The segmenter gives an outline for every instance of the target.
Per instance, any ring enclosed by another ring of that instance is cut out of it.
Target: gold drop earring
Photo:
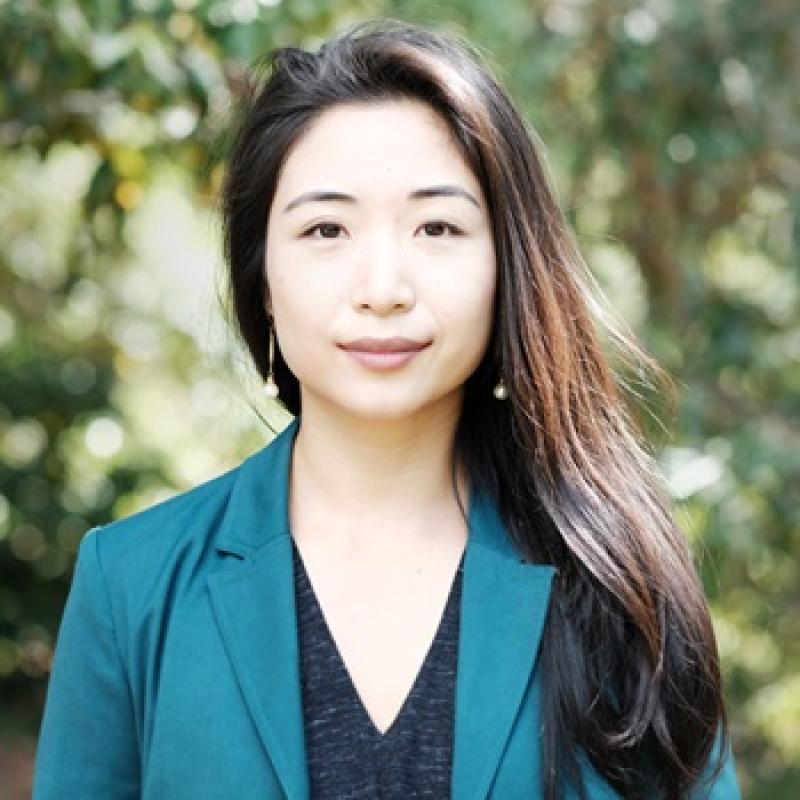
[[[270,325],[269,343],[268,372],[264,387],[263,388],[264,392],[269,398],[277,398],[279,393],[279,388],[275,382],[273,374],[274,356],[274,343],[275,339],[274,328],[274,324]]]

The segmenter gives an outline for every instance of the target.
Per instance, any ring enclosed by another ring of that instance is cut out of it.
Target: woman
[[[37,758],[34,797],[158,798],[565,797],[739,797],[727,736],[717,652],[705,600],[685,541],[669,512],[656,469],[626,413],[588,312],[591,301],[582,265],[525,126],[506,95],[470,48],[455,38],[391,22],[352,29],[312,53],[288,47],[275,52],[267,81],[251,96],[233,148],[223,199],[225,237],[236,320],[266,388],[297,417],[278,437],[236,469],[153,508],[90,532],[83,540],[59,636]],[[629,339],[607,326],[623,355],[646,358]]]

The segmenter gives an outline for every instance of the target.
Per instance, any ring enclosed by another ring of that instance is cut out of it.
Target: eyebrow
[[[408,200],[422,200],[440,196],[449,197],[460,197],[472,203],[477,207],[481,208],[480,203],[473,195],[461,187],[450,184],[443,184],[415,190],[408,195]],[[354,196],[335,191],[316,190],[303,193],[289,203],[282,212],[287,213],[303,203],[312,202],[336,201],[354,203],[358,202]]]

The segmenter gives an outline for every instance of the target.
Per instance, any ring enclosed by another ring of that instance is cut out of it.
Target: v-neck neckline
[[[381,731],[374,722],[352,678],[351,674],[334,638],[296,542],[292,541],[296,568],[300,568],[298,576],[308,589],[308,593],[313,602],[314,610],[322,624],[322,629],[341,672],[346,676],[349,689],[372,736],[380,744],[387,741],[398,727],[405,716],[425,673],[439,644],[447,617],[451,610],[451,606],[455,599],[457,583],[463,576],[463,568],[466,551],[462,552],[457,568],[451,580],[449,592],[432,640],[426,652],[415,677],[398,711],[385,731]]]

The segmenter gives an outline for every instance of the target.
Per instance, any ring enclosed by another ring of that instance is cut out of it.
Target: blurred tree
[[[714,612],[729,694],[735,744],[746,795],[757,800],[795,798],[800,792],[800,629],[797,619],[800,549],[800,279],[796,254],[800,200],[800,12],[791,0],[646,0],[612,3],[607,0],[505,0],[501,5],[472,0],[433,5],[419,0],[328,2],[321,0],[129,0],[125,2],[0,2],[1,63],[6,79],[0,89],[0,544],[0,729],[35,732],[53,642],[78,541],[87,527],[123,514],[230,466],[264,437],[254,413],[236,417],[225,396],[249,377],[236,342],[210,343],[200,305],[185,301],[199,268],[213,268],[213,201],[222,173],[230,100],[242,89],[246,65],[276,44],[310,46],[346,23],[377,14],[447,26],[471,39],[487,56],[547,145],[549,167],[589,264],[621,314],[678,380],[683,397],[669,440],[655,421],[643,417],[659,447],[680,515],[696,546]],[[182,222],[201,244],[173,234],[183,216],[205,220],[199,231]],[[176,245],[157,244],[166,227]]]

